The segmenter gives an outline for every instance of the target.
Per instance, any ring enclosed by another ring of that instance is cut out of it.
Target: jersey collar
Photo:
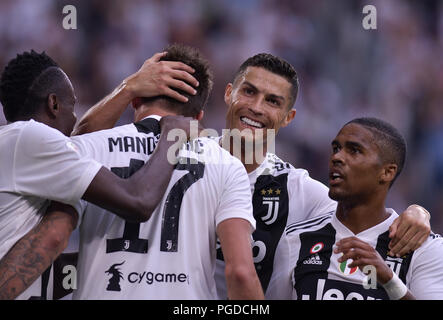
[[[140,121],[150,118],[152,118],[158,121],[161,121],[159,120],[163,117],[162,116],[156,115],[150,115],[146,117],[140,120]]]
[[[355,234],[343,224],[338,219],[335,212],[332,218],[331,225],[336,229],[338,234],[339,234],[343,237],[347,237],[356,236],[363,240],[369,241],[373,240],[373,234],[381,234],[387,231],[393,222],[399,215],[392,209],[387,208],[386,211],[391,214],[387,219],[376,225],[357,234]]]

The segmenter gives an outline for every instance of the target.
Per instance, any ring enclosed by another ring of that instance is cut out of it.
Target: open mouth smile
[[[261,124],[263,123],[251,119],[247,117],[243,116],[244,117],[240,117],[241,122],[247,126],[260,129],[263,128],[264,128],[264,124]]]

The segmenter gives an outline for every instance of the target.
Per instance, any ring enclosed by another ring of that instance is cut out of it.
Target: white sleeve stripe
[[[315,219],[294,223],[286,227],[286,234],[289,234],[295,231],[300,229],[304,229],[321,224],[324,221],[331,218],[333,213],[336,211],[332,211]]]

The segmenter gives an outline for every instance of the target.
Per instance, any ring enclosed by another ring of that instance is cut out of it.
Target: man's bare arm
[[[239,300],[264,299],[263,291],[254,266],[252,254],[251,239],[251,227],[249,221],[239,218],[231,218],[220,223],[217,228],[217,233],[220,241],[225,263],[225,273],[227,285],[228,298],[232,300]]]
[[[53,262],[62,251],[66,248],[69,238],[77,223],[78,215],[74,208],[68,205],[53,202],[48,209],[46,214],[39,224],[18,241],[0,261],[0,299],[14,299],[27,289]]]
[[[157,147],[148,162],[128,179],[122,179],[103,167],[102,167],[94,178],[83,196],[84,200],[95,204],[116,214],[126,220],[136,222],[143,222],[149,219],[152,213],[162,198],[169,183],[175,164],[168,161],[168,150],[176,141],[167,141],[167,136],[170,130],[175,129],[181,129],[186,132],[188,138],[190,133],[190,122],[193,118],[180,116],[166,116],[161,119],[160,124],[162,132]]]
[[[167,96],[182,102],[187,102],[188,98],[173,89],[178,89],[190,95],[196,94],[194,87],[198,87],[198,81],[191,75],[195,70],[184,63],[173,61],[159,61],[166,53],[157,53],[145,62],[141,68],[134,74],[125,79],[113,92],[100,101],[85,113],[81,119],[76,125],[72,135],[78,135],[95,131],[112,128],[133,99],[139,97],[151,97],[163,95]]]
[[[141,169],[128,179],[122,179],[103,167],[99,171],[84,194],[83,198],[108,210],[117,214],[121,217],[130,221],[146,221],[162,198],[170,179],[175,165],[168,161],[168,149],[175,141],[167,141],[167,133],[173,128],[181,128],[189,134],[189,121],[192,119],[179,116],[162,117],[161,123],[162,133],[157,147],[150,159]],[[70,236],[77,223],[78,216],[76,211],[71,206],[53,202],[41,222],[15,244],[0,262],[0,299],[14,299],[30,286],[51,264],[66,247]]]

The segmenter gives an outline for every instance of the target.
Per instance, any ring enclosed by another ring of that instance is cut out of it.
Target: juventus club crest
[[[260,190],[260,192],[263,197],[263,199],[262,204],[266,206],[267,206],[267,214],[261,217],[261,219],[265,224],[270,225],[275,222],[278,216],[279,209],[279,205],[281,190],[280,188],[276,188],[274,189],[270,187],[271,188],[265,189]]]
[[[253,200],[254,208],[254,217],[258,222],[263,223],[269,227],[277,221],[282,204],[284,207],[285,195],[287,194],[286,189],[286,184],[281,182],[281,178],[286,178],[286,175],[280,175],[283,177],[275,177],[271,175],[264,176],[260,176],[256,181]]]

